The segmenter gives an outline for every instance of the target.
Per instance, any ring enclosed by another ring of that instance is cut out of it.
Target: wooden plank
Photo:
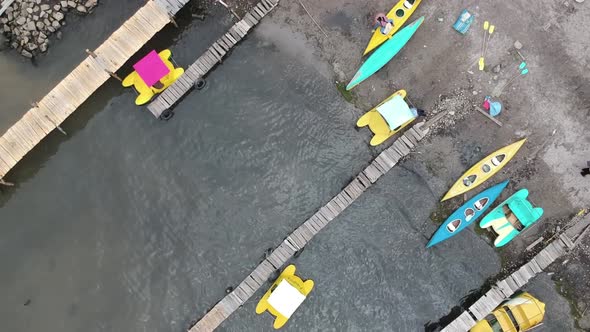
[[[400,139],[410,150],[414,148],[414,144],[405,136],[407,135],[402,135],[401,134]]]
[[[234,37],[231,33],[227,32],[224,36],[231,41],[234,45],[237,44],[240,39],[238,39],[234,38]]]
[[[262,19],[264,15],[260,15],[262,14],[260,12],[255,10],[254,8],[253,10],[249,11],[249,15],[250,13],[255,19],[259,21],[260,20]]]
[[[265,15],[267,13],[256,6],[250,11],[250,13],[254,13],[259,14],[257,15],[261,17],[259,18],[263,18]]]
[[[232,46],[227,44],[226,39],[222,37],[217,40],[216,42],[223,50],[225,52],[224,55],[231,50]]]
[[[210,48],[210,50],[212,50],[216,52],[219,56],[220,61],[221,61],[227,52],[216,42],[214,42]]]
[[[260,21],[254,17],[249,11],[243,18],[243,19],[248,21],[252,27],[253,26],[255,25]]]

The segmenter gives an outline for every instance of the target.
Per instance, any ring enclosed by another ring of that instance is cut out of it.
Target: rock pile
[[[71,11],[83,15],[87,14],[98,4],[98,0],[16,0],[6,11],[0,19],[2,31],[9,41],[10,46],[15,49],[24,56],[30,58],[39,53],[46,52],[49,44],[49,36],[58,31],[65,23],[65,17],[66,13]],[[58,39],[62,33],[58,33]]]

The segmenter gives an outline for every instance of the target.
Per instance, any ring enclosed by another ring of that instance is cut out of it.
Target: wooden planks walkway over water
[[[530,280],[540,273],[560,257],[566,254],[574,248],[584,234],[579,234],[567,231],[560,235],[536,255],[527,263],[522,266],[516,271],[506,278],[497,282],[486,294],[479,299],[457,318],[443,329],[441,332],[462,332],[467,331],[473,327],[477,321],[481,320],[497,307],[506,299],[510,297]],[[590,213],[580,221],[584,225],[588,225],[590,221]],[[574,236],[578,236],[578,239],[575,244],[572,240]]]
[[[109,79],[111,73],[115,72],[153,36],[171,21],[171,17],[189,0],[150,0],[142,7],[117,30],[101,45],[87,57],[69,74],[43,98],[38,102],[18,121],[0,137],[0,180],[30,151],[46,136],[55,129],[104,83]]]
[[[266,259],[255,268],[253,272],[249,275],[229,294],[220,301],[191,328],[189,332],[213,331],[231,314],[247,301],[257,290],[262,287],[275,271],[280,269],[320,231],[349,206],[366,190],[382,176],[392,168],[405,156],[410,152],[427,133],[427,129],[423,123],[418,123],[396,139],[392,145],[382,152],[337,195],[288,236],[283,241]]]
[[[205,75],[216,66],[233,47],[246,36],[250,29],[256,25],[259,21],[277,6],[279,0],[262,0],[249,12],[245,15],[243,19],[233,25],[228,32],[211,45],[185,72],[178,80],[163,92],[151,103],[147,107],[158,119],[163,112],[171,107],[190,91],[197,80]]]

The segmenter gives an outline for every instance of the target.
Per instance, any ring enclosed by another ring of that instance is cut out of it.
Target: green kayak
[[[346,90],[350,90],[375,73],[390,61],[408,42],[420,26],[424,20],[424,15],[395,34],[372,54],[362,65],[346,88]]]

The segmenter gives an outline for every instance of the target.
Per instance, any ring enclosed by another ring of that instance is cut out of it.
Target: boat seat
[[[521,231],[525,228],[522,224],[519,219],[513,212],[509,206],[508,204],[502,207],[504,213],[505,213],[507,221],[513,226],[516,230]]]

